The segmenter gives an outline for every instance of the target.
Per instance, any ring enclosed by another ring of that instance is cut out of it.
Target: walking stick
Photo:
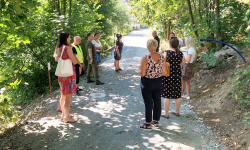
[[[48,72],[49,80],[50,94],[52,100],[52,95],[51,84],[50,71],[50,63],[48,63]]]

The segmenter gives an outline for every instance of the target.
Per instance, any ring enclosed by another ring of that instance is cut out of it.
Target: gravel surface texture
[[[144,29],[132,32],[123,38],[124,46],[122,55],[121,66],[124,70],[119,73],[114,72],[114,59],[112,54],[106,58],[99,67],[100,80],[106,84],[102,86],[98,86],[94,84],[86,84],[86,79],[82,77],[79,85],[85,89],[81,92],[82,96],[78,96],[74,95],[72,101],[73,106],[69,111],[79,119],[78,123],[63,123],[60,119],[60,113],[56,111],[59,99],[58,94],[52,99],[47,99],[42,108],[46,108],[46,113],[40,117],[29,119],[26,124],[20,126],[7,137],[0,141],[5,148],[14,149],[52,149],[69,150],[92,149],[110,150],[129,149],[139,149],[143,150],[148,149],[169,149],[173,150],[177,149],[190,150],[194,149],[201,150],[219,150],[224,149],[224,144],[218,142],[217,137],[210,127],[206,127],[203,123],[191,109],[188,102],[183,101],[181,108],[179,117],[170,114],[170,119],[161,118],[159,128],[154,127],[150,130],[146,130],[138,128],[140,124],[145,122],[144,115],[144,105],[140,88],[140,77],[138,73],[141,57],[147,54],[146,43],[149,36],[149,29]],[[172,102],[170,110],[174,110],[175,106]],[[163,100],[162,98],[162,109],[163,107]]]

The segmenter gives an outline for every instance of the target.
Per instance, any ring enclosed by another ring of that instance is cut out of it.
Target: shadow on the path
[[[50,109],[44,117],[28,121],[27,124],[20,126],[10,135],[5,147],[11,149],[63,149],[67,150],[80,149],[102,149],[106,150],[119,149],[136,149],[140,148],[141,150],[150,149],[196,149],[201,143],[193,142],[193,133],[189,133],[183,130],[185,127],[179,123],[183,116],[172,118],[168,120],[164,119],[160,122],[160,127],[149,130],[138,129],[139,124],[145,122],[144,117],[144,105],[140,90],[140,76],[137,74],[141,58],[147,51],[144,47],[126,46],[122,60],[125,71],[116,74],[113,69],[113,56],[109,57],[105,62],[101,64],[101,79],[106,85],[97,88],[94,84],[81,83],[85,90],[81,94],[84,96],[73,96],[72,102],[73,106],[70,111],[73,114],[79,119],[78,123],[67,124],[62,122],[60,118],[60,113],[56,111],[59,98],[48,101],[46,105]],[[128,35],[126,38],[134,38],[145,37],[144,29]],[[98,93],[101,92],[105,93],[106,97],[98,99],[91,98],[89,93]]]

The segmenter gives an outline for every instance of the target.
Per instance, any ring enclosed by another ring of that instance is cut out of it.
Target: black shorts
[[[120,58],[118,55],[116,51],[114,51],[114,59],[117,60],[121,60],[121,54],[122,52],[120,50]]]
[[[80,83],[79,82],[80,74],[80,66],[79,65],[75,65],[76,77],[76,84]]]

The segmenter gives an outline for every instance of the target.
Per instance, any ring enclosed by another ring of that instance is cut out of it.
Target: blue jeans
[[[96,59],[98,64],[101,63],[101,52],[96,52],[97,54],[96,55]]]

